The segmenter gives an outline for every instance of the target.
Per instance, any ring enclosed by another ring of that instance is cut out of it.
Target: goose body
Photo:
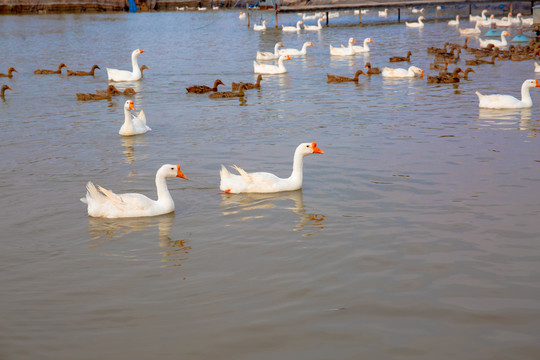
[[[303,183],[303,160],[305,156],[312,154],[324,154],[324,152],[318,148],[316,142],[311,143],[302,143],[296,148],[293,159],[293,169],[291,175],[287,178],[280,178],[273,174],[266,172],[260,172],[248,173],[235,165],[233,168],[238,171],[239,175],[231,174],[227,168],[222,165],[220,173],[220,190],[226,193],[272,193],[284,191],[292,191],[300,189]]]
[[[419,68],[415,66],[412,66],[407,69],[399,68],[393,68],[385,67],[382,72],[382,76],[384,77],[397,78],[412,78],[418,76],[423,77],[423,71]]]
[[[93,65],[93,66],[90,71],[75,71],[67,70],[67,76],[94,76],[95,69],[99,69],[101,68],[97,65]]]
[[[107,76],[109,81],[113,81],[117,82],[124,81],[136,81],[142,79],[142,73],[138,65],[137,57],[145,51],[143,50],[137,49],[132,52],[131,56],[132,66],[132,71],[107,68]]]
[[[307,54],[307,48],[310,47],[314,46],[312,42],[305,42],[302,47],[301,49],[288,48],[280,49],[279,51],[279,55],[298,56],[303,56]]]
[[[88,215],[92,217],[113,218],[139,217],[154,216],[165,214],[172,212],[175,208],[174,202],[167,187],[166,178],[172,177],[187,178],[180,169],[180,165],[173,165],[167,164],[160,167],[156,174],[155,180],[157,192],[157,200],[153,200],[139,193],[131,193],[117,194],[110,190],[105,189],[99,186],[96,187],[92,182],[88,182],[86,187],[87,189],[86,197],[80,200],[88,205]]]
[[[381,17],[388,17],[388,9],[384,9],[384,11],[378,11],[378,16]]]
[[[257,51],[256,56],[256,60],[271,60],[278,59],[280,55],[279,47],[283,47],[283,43],[281,42],[277,42],[274,47],[274,52],[263,52]]]
[[[301,20],[296,23],[296,26],[288,26],[282,25],[282,31],[287,32],[294,32],[302,30],[301,26],[299,25],[303,24],[303,20],[302,22]]]
[[[451,26],[459,26],[459,15],[456,15],[456,16],[455,20],[452,20],[448,21],[448,25]]]
[[[469,21],[472,22],[484,21],[487,20],[486,15],[488,11],[484,9],[481,13],[481,16],[469,15]]]
[[[479,99],[479,108],[496,109],[508,109],[529,108],[533,105],[531,96],[530,95],[530,89],[536,87],[540,87],[540,84],[538,80],[530,79],[524,81],[521,88],[521,100],[514,97],[510,95],[502,95],[498,94],[490,95],[483,95],[477,91],[476,94]]]
[[[317,25],[304,25],[304,29],[310,31],[315,31],[322,30],[322,28],[323,28],[321,24],[324,19],[322,17],[317,20]]]
[[[421,21],[426,19],[422,16],[418,17],[418,22],[405,22],[406,27],[411,28],[422,28],[424,27],[424,23]]]
[[[18,72],[15,68],[11,67],[10,67],[7,74],[1,73],[0,72],[0,77],[5,77],[12,78],[13,76],[12,72]]]
[[[287,72],[287,70],[284,65],[283,62],[287,60],[291,60],[291,58],[287,55],[281,55],[278,60],[278,65],[266,64],[262,64],[255,61],[253,63],[254,68],[254,72],[260,74],[282,74]]]
[[[506,36],[510,35],[507,31],[503,31],[501,34],[501,40],[491,39],[480,39],[480,47],[483,48],[487,48],[491,43],[494,47],[495,46],[500,48],[505,47],[508,45],[506,38]]]
[[[264,20],[261,25],[255,24],[253,26],[253,30],[258,31],[262,31],[266,30],[266,20]]]
[[[481,33],[481,31],[478,23],[476,23],[474,28],[463,28],[465,29],[458,28],[459,32],[461,36],[469,36],[480,35]]]
[[[540,63],[539,65],[536,61],[534,62],[535,68],[534,72],[536,73],[540,73]]]
[[[353,46],[353,49],[355,53],[363,53],[370,52],[369,43],[373,43],[374,41],[370,38],[366,38],[365,40],[364,38],[363,46]]]
[[[135,110],[133,101],[129,100],[125,102],[124,108],[124,112],[125,116],[124,122],[119,131],[120,136],[130,136],[142,134],[152,130],[146,124],[146,117],[144,111],[142,110],[136,116],[131,113],[131,110]]]
[[[329,46],[330,50],[330,55],[337,56],[353,56],[355,53],[353,46],[354,42],[355,44],[355,39],[353,38],[349,38],[348,45],[348,47],[334,47],[331,45]]]

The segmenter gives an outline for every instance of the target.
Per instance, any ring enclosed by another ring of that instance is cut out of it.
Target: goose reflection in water
[[[505,130],[514,130],[517,123],[517,129],[525,131],[531,131],[532,136],[536,136],[540,130],[540,124],[535,121],[531,121],[532,116],[532,112],[531,108],[513,109],[484,109],[480,108],[478,117],[479,123],[483,126]]]
[[[146,147],[146,136],[130,136],[128,137],[121,137],[122,143],[124,147],[123,151],[122,151],[125,156],[125,162],[129,164],[133,163],[137,160],[142,160],[148,157],[148,154],[138,155],[140,156],[135,156],[135,148],[142,148]]]
[[[163,249],[160,253],[162,256],[163,267],[181,266],[183,262],[187,260],[189,252],[191,248],[187,239],[177,240],[173,240],[170,236],[174,223],[175,213],[165,214],[165,215],[150,217],[107,219],[89,217],[89,231],[92,241],[91,251],[102,251],[104,256],[115,256],[133,259],[137,259],[137,254],[132,247],[126,248],[124,242],[113,243],[114,241],[124,239],[131,234],[153,230],[157,230],[159,245]],[[122,248],[112,248],[120,244]]]
[[[265,218],[265,211],[269,209],[277,209],[290,210],[298,215],[296,224],[293,230],[302,233],[302,236],[310,236],[320,232],[325,229],[324,223],[325,219],[325,215],[306,212],[303,200],[303,193],[301,189],[300,190],[276,193],[245,193],[232,195],[226,194],[221,194],[222,198],[221,206],[224,208],[222,212],[223,215],[243,215],[240,220],[245,221],[250,219]],[[289,206],[291,199],[294,203],[294,206]]]

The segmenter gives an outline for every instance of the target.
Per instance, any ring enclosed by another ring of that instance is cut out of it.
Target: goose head
[[[138,49],[137,49],[132,52],[132,56],[136,56],[137,57],[141,54],[145,52],[145,51],[140,49],[139,47]]]
[[[421,77],[425,76],[424,75],[424,74],[423,70],[415,66],[411,66],[410,68],[409,66],[409,71],[411,71],[416,74],[420,76]]]
[[[157,175],[165,178],[176,177],[182,178],[188,180],[188,179],[183,173],[181,170],[181,166],[179,165],[165,164],[158,170]]]
[[[296,152],[304,156],[312,154],[325,154],[323,153],[325,152],[318,148],[316,142],[311,142],[313,143],[303,143],[298,146]]]
[[[135,110],[134,104],[132,100],[128,100],[125,102],[124,109],[128,111],[131,110]]]

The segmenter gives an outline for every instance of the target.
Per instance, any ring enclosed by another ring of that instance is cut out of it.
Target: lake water
[[[0,22],[0,73],[13,66],[20,72],[0,82],[13,88],[0,103],[1,272],[0,285],[0,358],[7,359],[306,359],[540,359],[540,109],[540,91],[532,89],[534,108],[514,111],[479,111],[475,91],[518,95],[524,79],[535,78],[533,61],[478,66],[467,82],[437,85],[427,84],[425,80],[388,80],[376,75],[350,84],[326,84],[326,73],[351,76],[369,60],[374,66],[389,66],[388,57],[413,52],[412,63],[430,72],[426,47],[464,41],[445,21],[429,22],[423,30],[408,29],[402,24],[356,26],[356,16],[341,17],[319,32],[284,34],[272,28],[262,33],[247,28],[235,10],[209,13],[174,13],[2,16]],[[154,173],[164,163],[180,164],[189,181],[169,178],[168,184],[176,204],[176,213],[152,218],[112,220],[88,218],[82,198],[87,180],[118,192],[139,192],[155,198]],[[249,171],[269,171],[285,177],[291,172],[292,154],[299,143],[316,141],[325,154],[305,157],[303,190],[270,195],[226,195],[219,192],[219,166],[236,164]],[[250,90],[243,101],[184,94],[187,85],[212,83],[217,77],[226,83],[255,80],[252,64],[257,50],[272,51],[277,40],[299,49],[305,40],[315,43],[306,56],[286,62],[287,75],[264,77],[261,90]],[[150,68],[139,83],[119,83],[117,88],[135,87],[134,106],[145,111],[151,133],[124,139],[117,134],[123,120],[123,95],[108,101],[76,101],[75,93],[107,88],[106,67],[129,69],[131,50],[144,49],[138,61]],[[327,45],[345,44],[349,37],[374,39],[371,54],[331,59]],[[62,61],[75,70],[89,70],[94,63],[101,67],[94,77],[40,76],[32,74],[36,68],[55,69]],[[251,24],[266,18],[271,24],[272,12],[254,13]],[[293,14],[279,17],[282,24],[294,24]]]

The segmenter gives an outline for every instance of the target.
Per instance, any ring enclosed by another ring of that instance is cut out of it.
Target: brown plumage
[[[131,96],[137,93],[135,91],[133,88],[126,88],[123,92],[117,91],[116,92],[114,91],[111,92],[111,96],[123,95],[126,96]],[[106,95],[108,88],[107,90],[103,90],[99,89],[101,90],[96,90],[96,94],[102,95]]]
[[[450,62],[445,62],[445,64],[444,65],[440,64],[436,64],[432,63],[430,65],[430,69],[433,70],[444,70],[446,73],[449,63]]]
[[[260,89],[260,83],[262,79],[262,75],[258,75],[256,83],[237,83],[233,82],[232,85],[232,90],[234,91],[239,89],[242,84],[245,84],[247,90],[252,89],[256,89],[254,88]]]
[[[140,68],[141,73],[141,77],[144,77],[143,72],[144,69],[149,70],[151,70],[145,65],[141,65]]]
[[[433,54],[446,53],[447,51],[448,43],[445,43],[443,48],[441,48],[431,47],[427,49],[427,53],[429,54]]]
[[[381,72],[380,68],[374,67],[374,68],[372,67],[370,62],[367,62],[365,66],[365,68],[369,68],[368,69],[366,73],[367,75],[380,74]]]
[[[469,80],[468,78],[468,74],[471,72],[475,73],[475,72],[472,68],[468,67],[469,68],[466,68],[462,77],[464,78],[462,79]]]
[[[459,48],[454,48],[451,53],[447,53],[439,54],[436,55],[434,61],[436,63],[446,63],[444,62],[456,63],[460,58],[461,49]]]
[[[391,57],[389,59],[390,62],[401,62],[405,61],[410,62],[410,58],[412,54],[409,50],[406,57],[401,57],[397,56]]]
[[[77,93],[76,95],[78,100],[84,100],[82,101],[91,100],[99,100],[108,99],[110,100],[113,93],[118,92],[120,92],[113,85],[109,85],[107,89],[106,93],[97,94],[87,93]]]
[[[12,89],[7,85],[3,85],[0,90],[0,97],[3,98],[4,98],[5,94],[5,91],[8,90],[14,91],[12,90],[14,89]]]
[[[101,70],[99,66],[94,64],[90,71],[75,71],[67,70],[67,76],[94,76],[95,69],[99,69]]]
[[[363,74],[361,75],[368,76],[362,70],[358,70],[355,74],[354,78],[347,77],[343,76],[333,75],[327,74],[327,82],[358,82],[359,78],[359,75]]]
[[[470,60],[466,60],[466,65],[471,65],[490,64],[495,64],[495,58],[497,58],[502,59],[502,58],[498,53],[494,53],[492,56],[491,61],[487,60],[480,59]]]
[[[242,97],[245,95],[244,91],[247,87],[247,85],[243,83],[240,87],[238,92],[231,91],[219,92],[214,92],[209,95],[210,98],[227,98]]]
[[[442,72],[437,76],[429,76],[427,80],[428,83],[455,83],[460,81],[458,74],[461,72],[463,72],[461,68],[457,67],[452,73],[446,73]]]
[[[11,67],[10,67],[7,74],[1,73],[0,72],[0,77],[5,77],[12,78],[13,76],[12,72],[18,72],[15,68]]]
[[[57,70],[53,70],[39,69],[34,71],[34,74],[61,74],[61,69],[65,66],[67,70],[67,66],[63,63],[61,63],[58,68]]]
[[[224,85],[222,81],[220,79],[216,79],[218,80],[215,80],[213,88],[205,85],[194,85],[187,88],[186,89],[188,93],[195,93],[200,94],[209,92],[214,91],[215,93],[218,89],[218,85]]]

